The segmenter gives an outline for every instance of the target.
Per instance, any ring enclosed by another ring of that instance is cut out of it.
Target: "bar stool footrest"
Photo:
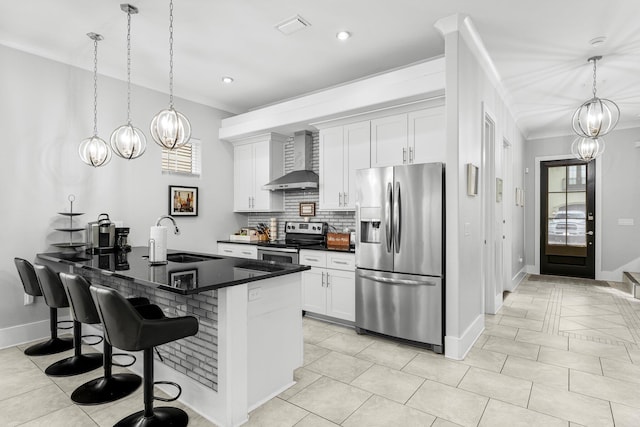
[[[57,329],[64,330],[68,330],[73,328],[73,320],[59,320],[61,321],[57,321]],[[68,326],[61,326],[62,323],[62,325],[71,324]]]
[[[137,360],[135,355],[127,353],[113,353],[112,355],[112,365],[115,366],[122,367],[126,368],[132,366],[136,361]],[[114,360],[113,359],[115,357],[129,357],[133,360],[129,363],[124,364],[122,363],[118,363]]]
[[[154,395],[152,399],[164,402],[171,402],[176,400],[180,397],[182,393],[182,389],[180,385],[174,382],[166,381],[156,381],[153,386],[161,384],[164,385],[169,385],[177,388],[179,393],[175,396],[170,398],[163,398],[155,396]]]
[[[82,335],[83,343],[83,344],[91,346],[94,346],[99,344],[103,342],[104,339],[103,336],[92,334],[85,334],[87,335]],[[91,343],[84,341],[85,338],[95,338],[96,340],[95,342],[91,342]]]
[[[116,423],[113,427],[158,427],[162,426],[183,427],[187,427],[189,419],[187,413],[179,408],[169,407],[157,407],[153,409],[153,415],[149,417],[144,417],[144,410],[130,415]]]

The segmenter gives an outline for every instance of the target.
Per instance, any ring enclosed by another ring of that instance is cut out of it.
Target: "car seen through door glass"
[[[586,246],[586,214],[583,206],[579,206],[583,209],[558,210],[549,222],[548,235],[548,244],[553,245]]]

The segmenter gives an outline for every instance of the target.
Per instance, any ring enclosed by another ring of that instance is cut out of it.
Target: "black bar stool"
[[[103,325],[106,338],[113,346],[129,351],[138,351],[143,350],[144,372],[144,410],[130,415],[119,421],[114,427],[134,426],[138,427],[167,426],[183,427],[188,425],[188,415],[183,410],[173,407],[153,407],[153,400],[171,401],[177,399],[180,394],[172,399],[165,399],[155,398],[153,394],[154,379],[153,358],[153,347],[194,335],[198,332],[198,320],[192,316],[188,316],[172,318],[146,319],[115,290],[97,285],[91,285],[90,289]],[[181,390],[177,384],[169,383],[176,386]]]
[[[31,356],[49,355],[59,353],[73,348],[73,340],[70,338],[59,338],[57,334],[58,325],[57,314],[57,308],[63,308],[69,305],[56,305],[49,305],[50,315],[50,339],[46,341],[33,345],[24,350],[24,354]],[[43,296],[36,277],[33,265],[27,260],[20,258],[14,258],[14,262],[18,271],[25,293],[34,297]]]
[[[81,349],[82,339],[81,323],[74,319],[73,324],[73,333],[74,355],[56,362],[46,368],[45,373],[51,376],[70,376],[85,373],[101,367],[103,362],[101,353],[95,353],[83,354]],[[34,265],[36,276],[46,303],[50,306],[59,307],[64,303],[63,307],[68,307],[69,305],[66,293],[59,277],[55,272],[45,265]]]
[[[103,344],[103,356],[104,376],[87,382],[76,388],[71,395],[71,400],[78,404],[100,404],[115,401],[132,393],[140,386],[142,379],[137,375],[129,373],[112,374],[113,359],[113,348],[106,339]],[[60,277],[68,298],[73,316],[76,321],[87,324],[100,324],[100,319],[89,289],[90,284],[84,277],[73,274],[60,273]],[[149,300],[145,298],[133,298],[127,301],[133,304],[149,304]]]

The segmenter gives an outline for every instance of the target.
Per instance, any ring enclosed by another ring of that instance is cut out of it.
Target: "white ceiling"
[[[443,38],[432,25],[439,19],[457,13],[470,16],[486,46],[509,97],[509,102],[520,128],[530,138],[571,133],[570,118],[575,108],[591,96],[592,70],[586,59],[598,53],[605,56],[598,66],[598,96],[615,100],[622,112],[620,127],[640,126],[640,35],[637,20],[640,15],[640,1],[635,0],[314,0],[174,0],[175,95],[235,113],[243,112],[282,100],[444,54]],[[122,79],[126,79],[126,16],[119,6],[122,0],[1,0],[0,5],[0,44],[87,69],[92,69],[92,41],[84,34],[96,31],[106,38],[99,44],[99,73]],[[135,84],[166,92],[168,88],[168,1],[150,0],[130,0],[141,12],[132,17],[133,69],[132,79]],[[287,37],[274,29],[275,25],[298,14],[312,25]],[[345,42],[338,41],[334,35],[343,28],[353,32],[353,37]],[[594,49],[588,41],[600,36],[608,37],[602,46]],[[229,85],[221,84],[221,76],[232,76],[236,81]]]

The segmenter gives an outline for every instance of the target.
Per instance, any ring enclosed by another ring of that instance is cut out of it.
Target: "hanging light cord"
[[[98,44],[98,40],[97,36],[94,40],[94,136],[97,137],[97,101],[98,97],[97,80],[97,76],[98,58],[97,54]]]
[[[169,103],[170,109],[173,109],[173,0],[170,1],[169,32],[169,51],[170,59],[169,66],[170,64],[169,77],[169,84],[170,96]]]
[[[129,10],[127,13],[127,124],[131,126],[131,117],[130,119],[131,105],[131,13]]]
[[[596,98],[596,66],[597,58],[594,57],[593,60],[593,86],[592,90],[594,99]]]

